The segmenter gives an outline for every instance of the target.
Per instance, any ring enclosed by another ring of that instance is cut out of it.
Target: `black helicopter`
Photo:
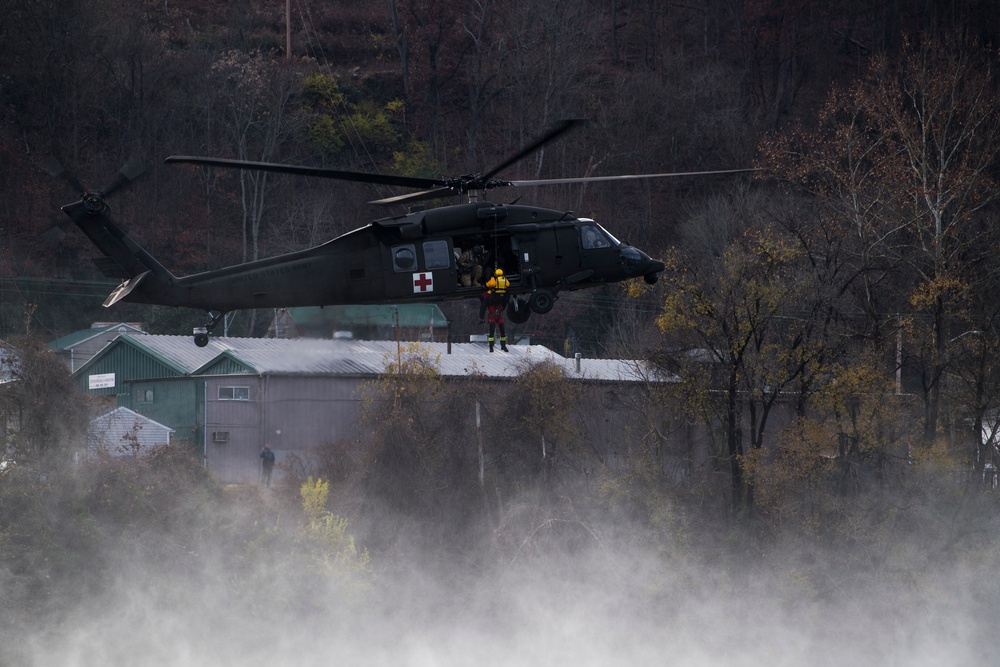
[[[459,259],[466,250],[477,249],[486,275],[501,267],[511,284],[507,316],[511,322],[522,323],[533,313],[549,313],[559,293],[640,277],[654,284],[665,265],[642,251],[620,241],[593,220],[577,217],[569,212],[522,205],[477,201],[477,194],[494,188],[741,172],[746,169],[717,171],[512,181],[493,179],[496,174],[580,123],[572,119],[559,124],[489,172],[446,179],[393,176],[270,163],[187,156],[169,156],[165,162],[273,172],[421,189],[416,192],[370,202],[379,205],[402,204],[454,195],[469,195],[468,203],[438,207],[380,219],[312,248],[183,277],[173,275],[112,221],[105,196],[133,176],[123,169],[115,186],[102,192],[84,192],[80,200],[61,208],[106,256],[96,261],[105,275],[124,280],[102,304],[107,308],[120,301],[194,308],[208,311],[212,321],[195,332],[195,343],[203,347],[226,312],[243,309],[352,304],[376,304],[480,298],[484,287],[459,274]]]

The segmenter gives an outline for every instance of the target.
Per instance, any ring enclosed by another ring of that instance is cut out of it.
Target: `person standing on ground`
[[[275,454],[267,444],[265,444],[260,454],[261,464],[261,482],[268,487],[270,486],[272,472],[275,461]]]

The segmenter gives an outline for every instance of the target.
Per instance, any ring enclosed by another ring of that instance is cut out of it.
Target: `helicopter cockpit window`
[[[451,267],[451,259],[449,255],[448,242],[444,240],[437,240],[423,242],[424,259],[427,270],[440,269],[445,269]]]
[[[411,244],[392,247],[392,253],[393,267],[396,272],[402,272],[415,270],[417,268],[416,263],[415,247]]]
[[[605,248],[610,246],[609,240],[604,234],[602,230],[596,226],[587,225],[582,228],[582,244],[584,249],[590,249]]]

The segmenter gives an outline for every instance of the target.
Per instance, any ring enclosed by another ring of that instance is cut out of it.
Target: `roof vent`
[[[335,331],[333,334],[333,340],[353,340],[353,333],[350,331]]]

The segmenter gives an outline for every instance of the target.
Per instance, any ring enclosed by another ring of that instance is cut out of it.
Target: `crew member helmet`
[[[499,276],[503,276],[504,274],[503,270],[501,268],[497,268],[495,271],[495,275],[499,277]]]

